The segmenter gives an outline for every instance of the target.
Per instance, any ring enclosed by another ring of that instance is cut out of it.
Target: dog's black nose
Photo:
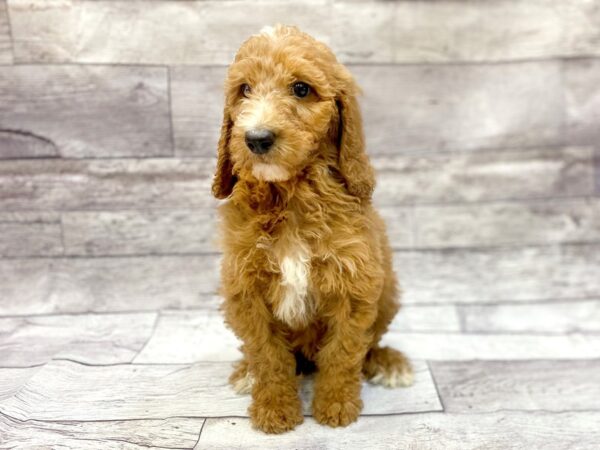
[[[245,132],[245,140],[246,144],[251,151],[256,154],[265,154],[270,148],[273,144],[275,139],[274,133],[269,130],[265,129],[256,129]]]

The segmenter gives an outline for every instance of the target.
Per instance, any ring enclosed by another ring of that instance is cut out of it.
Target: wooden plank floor
[[[398,1],[315,0],[289,1],[126,0],[94,1],[0,0],[0,449],[292,448],[297,449],[598,449],[600,441],[600,91],[600,0]],[[226,382],[240,343],[225,326],[219,310],[216,200],[209,194],[221,117],[225,70],[239,44],[265,24],[293,22],[328,43],[356,77],[365,94],[360,98],[369,153],[379,175],[374,201],[387,223],[395,264],[403,289],[403,305],[383,341],[405,351],[413,361],[417,377],[413,387],[395,390],[364,385],[364,411],[357,422],[342,430],[320,426],[311,417],[312,378],[300,381],[305,420],[295,431],[274,437],[252,429],[247,413],[250,397],[236,395]]]

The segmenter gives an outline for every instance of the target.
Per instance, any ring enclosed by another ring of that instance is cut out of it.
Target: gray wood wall
[[[387,220],[408,303],[482,303],[584,299],[600,296],[600,2],[596,0],[396,1],[309,0],[305,2],[156,0],[0,0],[0,298],[20,300],[3,304],[4,313],[30,313],[21,289],[27,284],[27,297],[46,297],[47,311],[127,310],[193,306],[215,293],[217,257],[213,243],[215,202],[209,194],[222,101],[221,87],[226,67],[240,43],[267,23],[295,23],[330,44],[365,89],[362,102],[370,155],[379,172],[376,200]],[[484,314],[478,310],[464,312],[467,325],[472,314]],[[128,292],[128,304],[116,292]]]

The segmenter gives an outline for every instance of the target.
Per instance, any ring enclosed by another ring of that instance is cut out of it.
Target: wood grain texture
[[[22,62],[136,63],[157,64],[228,64],[244,40],[267,24],[290,21],[318,37],[328,40],[331,12],[331,2],[327,0],[310,0],[301,4],[291,5],[274,1],[267,2],[171,1],[88,1],[63,3],[36,0],[27,6],[18,1],[9,1],[11,12],[16,60]],[[177,23],[177,32],[173,31],[172,23]],[[132,20],[135,24],[134,35],[131,28]]]
[[[454,305],[403,305],[393,320],[389,327],[392,330],[409,332],[412,331],[431,331],[435,332],[446,331],[460,331],[460,318],[457,310]]]
[[[592,299],[588,300],[574,300],[558,302],[525,304],[499,305],[465,305],[458,307],[464,326],[464,331],[469,332],[546,333],[600,332],[600,299]]]
[[[600,363],[597,359],[589,361],[506,361],[432,362],[431,367],[446,413],[467,413],[492,412],[504,410],[585,411],[593,410],[600,411],[600,384],[598,380]]]
[[[394,264],[404,291],[404,304],[431,303],[494,303],[506,301],[524,301],[548,299],[595,297],[600,290],[600,248],[596,245],[562,246],[480,249],[417,251],[395,252]]]
[[[418,3],[407,1],[390,3],[369,1],[367,10],[359,2],[316,0],[299,4],[242,1],[224,4],[216,1],[190,1],[180,2],[158,1],[91,1],[70,3],[34,1],[31,6],[15,0],[9,0],[15,41],[15,52],[17,61],[195,64],[224,64],[231,60],[235,51],[248,36],[259,31],[264,24],[293,23],[331,43],[343,60],[358,62],[386,62],[497,61],[520,59],[538,59],[583,54],[598,54],[597,6],[592,2],[580,0],[566,2],[537,0],[533,1],[467,2],[453,1]],[[174,33],[166,24],[178,22],[179,33]],[[136,25],[134,37],[128,27],[134,17]],[[168,34],[171,39],[160,39]]]
[[[13,59],[12,46],[10,35],[10,30],[6,0],[0,0],[0,64],[8,64],[12,63]]]
[[[226,67],[175,66],[171,68],[171,87],[173,127],[176,155],[188,157],[192,156],[211,157],[216,155],[218,141],[223,115],[224,94],[223,87],[226,75]]]
[[[332,43],[342,59],[357,62],[392,62],[401,63],[467,61],[493,61],[543,58],[584,54],[598,54],[599,32],[594,25],[598,19],[598,9],[594,2],[581,1],[561,2],[533,1],[472,2],[454,1],[414,3],[410,1],[388,2],[369,2],[367,8],[363,3],[354,1],[334,1],[335,27]]]
[[[34,212],[12,213],[0,212],[0,256],[5,257],[40,255],[61,255],[63,251],[61,232],[60,215],[53,212],[46,212],[40,213]]]
[[[0,209],[8,211],[13,210],[91,210],[105,209],[114,210],[143,208],[145,209],[213,207],[216,202],[209,194],[214,162],[200,159],[186,160],[161,158],[157,159],[143,159],[69,160],[48,159],[0,161]]]
[[[567,138],[570,142],[577,143],[588,142],[593,145],[597,145],[600,140],[600,130],[598,126],[600,119],[600,94],[597,87],[600,83],[600,59],[575,59],[564,62],[564,67],[567,125],[566,130]]]
[[[53,448],[60,448],[90,450],[96,450],[100,448],[113,450],[122,449],[132,450],[137,449],[153,449],[192,448],[197,442],[204,420],[199,418],[170,418],[151,420],[139,420],[76,422],[38,421],[31,420],[22,421],[0,414],[0,432],[7,447],[0,443],[0,448],[45,448],[51,444]]]
[[[594,160],[595,174],[595,190],[596,194],[600,194],[600,148],[595,151],[596,152]]]
[[[491,334],[431,333],[400,332],[392,330],[383,337],[382,343],[401,350],[413,359],[470,361],[475,359],[482,360],[529,360],[550,359],[563,360],[600,358],[600,335],[596,334],[591,335],[583,334],[556,335],[518,334]]]
[[[137,364],[150,363],[154,364],[159,363],[175,364],[190,363],[201,361],[234,361],[241,358],[241,354],[239,350],[241,343],[235,336],[231,330],[226,327],[223,316],[220,311],[208,310],[200,310],[187,312],[169,311],[161,312],[154,333],[143,349],[133,361]]]
[[[400,448],[473,450],[482,448],[494,450],[539,448],[561,450],[566,448],[591,449],[595,448],[600,437],[600,414],[596,412],[573,412],[558,414],[538,412],[501,412],[492,414],[440,414],[436,413],[401,415],[389,417],[362,417],[355,423],[344,429],[334,430],[323,426],[310,419],[293,431],[282,435],[268,435],[252,429],[249,420],[237,418],[207,420],[196,449],[243,449],[250,443],[257,448],[267,449],[293,448],[298,450],[363,448],[376,449],[396,449]]]
[[[507,147],[531,147],[563,144],[564,138],[561,132],[564,120],[561,64],[556,61],[490,65],[389,66],[359,66],[350,68],[365,93],[362,105],[368,151],[374,155],[440,150],[473,150]]]
[[[0,260],[0,299],[0,315],[12,315],[58,313],[152,310],[168,308],[199,308],[216,292],[219,257],[215,255],[204,256],[139,258],[135,257],[111,258],[52,258]]]
[[[130,314],[80,315],[26,317],[18,318],[0,318],[0,366],[25,367],[46,363],[53,358],[66,358],[90,364],[109,364],[129,362],[134,358],[151,336],[156,318],[156,312]]]
[[[132,156],[141,157],[171,155],[172,151],[168,98],[167,73],[165,68],[153,67],[61,66],[6,66],[0,68],[0,152],[0,158],[55,156],[71,157],[103,157]]]
[[[372,157],[371,161],[377,172],[377,185],[374,196],[375,204],[382,206],[415,204],[473,202],[507,200],[512,199],[557,198],[593,194],[593,164],[594,152],[592,147],[522,149],[478,152],[426,153],[415,155],[396,155]]]
[[[568,2],[550,2],[542,0],[528,1],[464,2],[460,1],[426,2],[415,7],[411,1],[400,2],[397,13],[397,31],[395,43],[403,43],[401,48],[411,49],[406,53],[397,52],[395,62],[409,62],[413,53],[428,57],[427,61],[470,60],[532,59],[556,56],[572,56],[581,53],[598,54],[598,29],[593,25],[598,20],[598,9],[594,2],[579,0]],[[459,7],[461,14],[455,13]],[[531,21],[531,17],[536,17],[536,21]]]
[[[66,361],[53,361],[35,374],[21,390],[19,395],[0,401],[0,412],[20,420],[27,419],[61,421],[67,420],[86,421],[140,419],[161,419],[169,417],[224,417],[231,416],[246,417],[250,399],[248,395],[236,395],[226,380],[232,370],[230,363],[200,363],[192,365],[134,365],[86,366]],[[416,363],[416,383],[410,388],[391,390],[366,384],[364,388],[365,407],[362,414],[440,411],[441,407],[430,375],[425,363]],[[43,404],[35,400],[41,396],[47,399]],[[305,413],[311,407],[305,398]],[[303,390],[307,395],[311,390]]]
[[[21,388],[41,367],[27,367],[25,368],[0,368],[0,402],[5,399],[11,397],[17,393]]]
[[[539,244],[543,245],[561,243],[590,243],[600,241],[600,200],[593,198],[588,199],[531,201],[526,203],[499,202],[490,204],[419,207],[415,208],[411,219],[414,232],[414,239],[412,246],[418,248],[445,248],[513,245],[518,246]],[[398,248],[406,245],[406,222],[394,220],[395,214],[388,209],[385,214],[392,246]]]
[[[218,250],[217,241],[218,232],[215,209],[205,210],[143,211],[66,212],[62,215],[65,249],[65,253],[71,255],[122,255],[161,254],[214,252]]]

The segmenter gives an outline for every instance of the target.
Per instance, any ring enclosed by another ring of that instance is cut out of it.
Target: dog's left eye
[[[310,92],[310,88],[311,89],[309,85],[303,82],[297,82],[292,86],[292,90],[294,95],[299,98],[303,98],[307,96]]]

